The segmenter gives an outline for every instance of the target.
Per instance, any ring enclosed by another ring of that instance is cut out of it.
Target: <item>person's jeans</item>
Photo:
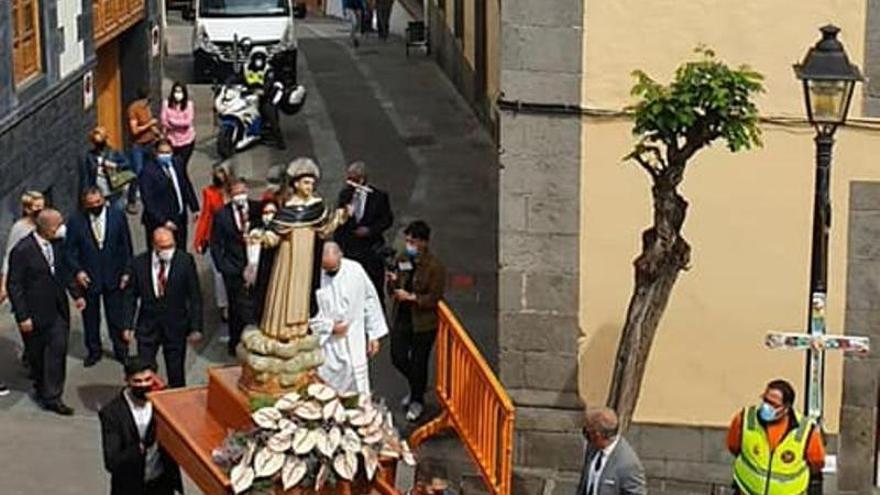
[[[410,391],[410,402],[424,404],[424,395],[427,387],[428,373],[428,368],[430,361],[430,356],[436,336],[436,331],[422,332],[413,332],[412,318],[398,317],[391,334],[391,355],[393,365],[408,379]]]
[[[350,25],[350,31],[349,35],[352,41],[356,41],[360,35],[359,23],[360,25],[360,15],[361,11],[357,9],[346,8],[344,11],[344,16],[346,20]]]
[[[135,176],[140,177],[146,161],[152,152],[153,144],[139,144],[135,143],[131,145],[130,160],[132,171],[137,175]],[[137,199],[138,188],[136,180],[129,184],[128,195],[128,203],[131,204],[135,203]]]

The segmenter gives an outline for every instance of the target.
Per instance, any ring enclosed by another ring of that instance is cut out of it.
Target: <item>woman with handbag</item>
[[[130,169],[126,155],[110,147],[107,141],[108,133],[104,127],[98,126],[93,129],[90,134],[91,149],[87,153],[82,167],[80,189],[84,191],[92,187],[96,187],[100,189],[109,205],[123,212],[125,208],[124,191],[133,182],[136,176]]]
[[[172,86],[171,92],[168,99],[164,102],[161,113],[161,121],[165,138],[171,142],[174,156],[179,162],[184,171],[188,176],[188,164],[194,149],[196,135],[194,125],[194,103],[189,99],[187,87],[182,83],[176,81]]]

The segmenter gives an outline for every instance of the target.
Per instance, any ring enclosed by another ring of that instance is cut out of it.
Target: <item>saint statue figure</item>
[[[321,171],[310,158],[297,158],[288,166],[280,197],[279,209],[269,225],[250,233],[248,250],[249,266],[246,274],[252,281],[261,247],[271,247],[277,249],[266,294],[260,329],[249,328],[244,332],[237,356],[243,365],[242,386],[251,393],[278,394],[309,381],[323,361],[319,339],[309,331],[309,320],[318,311],[314,293],[319,283],[321,253],[324,239],[331,237],[336,228],[347,220],[349,213],[346,209],[331,209],[314,190]]]

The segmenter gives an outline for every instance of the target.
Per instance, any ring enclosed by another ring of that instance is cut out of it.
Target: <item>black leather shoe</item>
[[[98,363],[101,359],[101,355],[92,355],[87,357],[84,361],[84,367],[88,368],[93,366]]]
[[[72,416],[74,413],[74,409],[61,402],[58,402],[50,404],[46,404],[43,406],[45,410],[50,411],[63,416]]]

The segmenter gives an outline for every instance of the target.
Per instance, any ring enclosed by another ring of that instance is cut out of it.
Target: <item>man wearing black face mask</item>
[[[108,133],[104,127],[98,126],[92,130],[89,137],[92,147],[86,154],[81,171],[80,192],[85,192],[88,188],[96,187],[100,190],[107,202],[114,207],[124,211],[125,203],[123,196],[124,185],[120,185],[112,180],[111,176],[129,168],[129,164],[125,155],[114,149],[108,143]]]
[[[125,365],[126,388],[99,411],[105,468],[111,475],[111,495],[168,495],[183,491],[178,467],[157,442],[153,409],[147,394],[156,389],[155,369],[151,360],[135,356],[128,359]]]
[[[86,306],[82,313],[87,354],[84,364],[88,368],[101,360],[100,320],[101,299],[103,298],[105,315],[115,358],[123,363],[128,354],[128,347],[121,336],[124,327],[123,292],[128,280],[125,270],[132,257],[132,245],[129,227],[124,213],[117,209],[107,207],[99,188],[93,187],[85,190],[82,199],[82,212],[70,219],[66,248],[68,259],[77,283],[86,295]]]

